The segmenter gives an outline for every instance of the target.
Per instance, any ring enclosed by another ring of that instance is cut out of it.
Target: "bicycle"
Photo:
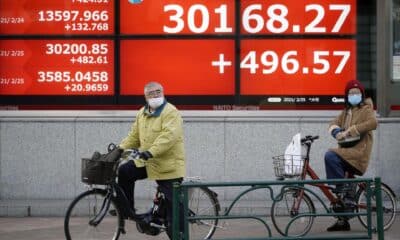
[[[315,216],[306,215],[315,213],[315,208],[314,203],[303,187],[293,187],[291,186],[284,189],[273,203],[271,207],[271,216],[273,224],[280,235],[298,237],[308,233],[312,227]],[[274,170],[277,177],[282,179],[295,177],[302,181],[308,176],[315,181],[320,179],[314,170],[310,167],[310,150],[313,143],[320,136],[307,136],[301,139],[301,145],[306,149],[306,156],[292,156],[293,158],[288,160],[288,156],[282,155],[273,157]],[[396,198],[394,193],[388,185],[382,183],[381,186],[383,209],[383,222],[384,230],[390,229],[395,219],[396,211]],[[349,211],[346,207],[343,199],[344,193],[339,192],[334,194],[335,188],[326,184],[317,184],[310,184],[320,189],[325,197],[329,200],[330,206],[327,212],[341,213]],[[356,206],[350,210],[358,213],[367,213],[367,192],[365,182],[358,182],[355,198]],[[358,219],[365,228],[368,226],[366,214],[364,215],[357,215]],[[299,214],[305,214],[305,217],[300,217],[292,223],[291,228],[286,230],[288,223]],[[373,198],[371,201],[372,211],[371,215],[376,215],[376,204]],[[356,178],[353,174],[347,173],[347,178]],[[376,221],[371,224],[376,229]],[[375,186],[371,185],[372,192]],[[377,217],[372,217],[373,221]],[[296,157],[296,161],[292,160]]]
[[[147,213],[143,214],[138,218],[133,212],[124,193],[118,184],[118,168],[125,160],[119,160],[116,162],[92,162],[95,160],[83,158],[82,161],[82,180],[90,189],[80,194],[72,201],[67,210],[64,222],[64,229],[66,240],[108,239],[117,240],[121,234],[126,234],[125,225],[125,221],[128,220],[136,222],[136,227],[139,232],[149,235],[155,236],[167,230],[165,198],[163,193],[157,188],[152,206]],[[199,187],[191,190],[189,194],[189,212],[191,216],[201,215],[205,214],[218,216],[220,209],[217,194],[207,187]],[[214,220],[190,221],[190,229],[191,235],[196,236],[202,239],[207,239],[211,238],[215,231],[218,223],[218,219],[212,219]],[[130,157],[137,158],[140,153],[133,149]],[[97,166],[91,170],[87,168],[91,165]]]

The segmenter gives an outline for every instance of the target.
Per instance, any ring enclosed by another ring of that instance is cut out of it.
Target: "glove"
[[[343,130],[340,128],[336,128],[332,130],[331,135],[336,139],[337,134]]]
[[[120,155],[124,152],[124,149],[123,149],[118,146],[117,147],[117,151],[118,151]]]
[[[345,139],[346,135],[345,136],[345,132],[341,131],[338,133],[337,133],[335,138],[337,139],[335,140],[339,140],[337,141]]]
[[[153,156],[149,151],[145,151],[140,153],[140,158],[144,160],[148,160],[148,159],[153,157]]]
[[[346,137],[350,136],[352,137],[359,136],[360,134],[357,129],[355,125],[353,125],[347,129],[344,133]]]

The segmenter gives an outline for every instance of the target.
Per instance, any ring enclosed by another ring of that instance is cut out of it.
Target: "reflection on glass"
[[[392,15],[393,21],[393,80],[396,81],[400,81],[400,0],[393,0],[393,11]]]
[[[394,45],[393,52],[394,55],[400,55],[400,0],[393,0],[393,41]]]

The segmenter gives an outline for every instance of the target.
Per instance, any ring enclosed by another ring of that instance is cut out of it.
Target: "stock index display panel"
[[[60,34],[71,35],[82,34],[86,35],[91,34],[114,34],[114,1],[110,0],[17,0],[0,0],[0,14],[1,18],[0,27],[0,31],[2,35],[7,34],[34,35],[38,34],[49,35],[55,35]]]
[[[254,0],[130,0],[29,0],[24,1],[0,0],[0,96],[3,104],[29,104],[40,98],[40,105],[48,98],[50,103],[78,105],[82,103],[117,105],[143,103],[143,85],[149,81],[157,81],[163,84],[167,96],[174,104],[190,106],[231,104],[236,105],[319,105],[332,106],[343,103],[343,89],[346,82],[357,77],[357,0],[351,0],[272,0],[268,1]]]

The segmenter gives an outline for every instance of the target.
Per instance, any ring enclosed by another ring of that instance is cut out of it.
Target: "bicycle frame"
[[[333,188],[326,184],[318,183],[320,184],[314,184],[314,186],[318,187],[326,197],[331,203],[335,203],[339,202],[339,200],[331,191],[331,189]],[[305,160],[304,165],[305,169],[303,170],[302,179],[303,180],[305,179],[306,175],[310,176],[311,179],[315,180],[319,180],[320,178],[310,166],[309,163],[309,159],[308,156]],[[304,178],[303,176],[304,173]]]
[[[94,226],[96,226],[104,219],[105,215],[106,215],[111,203],[112,193],[109,191],[108,191],[106,196],[103,201],[101,208],[98,214],[93,217],[89,222],[89,225]]]
[[[133,219],[134,218],[134,214],[131,210],[131,208],[128,199],[125,194],[121,187],[114,181],[109,185],[110,187],[111,192],[112,190],[112,196],[114,199],[119,209],[121,214],[124,219],[129,219],[129,218]]]
[[[123,219],[126,219],[133,218],[133,214],[129,206],[128,200],[119,185],[114,181],[111,181],[104,190],[107,192],[100,209],[99,208],[98,214],[93,217],[89,222],[90,225],[95,226],[96,226],[101,223],[101,222],[104,218],[108,212],[111,204],[111,200],[114,200]],[[122,221],[122,226],[120,226],[122,232],[125,232],[124,227],[124,221]]]
[[[310,154],[311,146],[313,141],[307,140],[303,143],[307,148],[307,152],[304,161],[302,173],[300,177],[301,180],[305,180],[308,175],[312,180],[320,180],[320,179],[316,172],[311,168],[310,163]],[[342,201],[339,197],[335,196],[332,192],[333,187],[332,187],[327,184],[317,183],[312,185],[319,188],[332,205],[335,204],[339,203]],[[295,211],[299,208],[302,197],[304,193],[304,189],[300,190],[299,191],[299,195],[295,204],[294,209]],[[350,179],[355,178],[354,174],[345,172],[346,178]],[[362,189],[366,187],[364,183],[358,183],[358,187]],[[357,205],[358,208],[366,208],[368,207],[364,204],[360,205]]]

